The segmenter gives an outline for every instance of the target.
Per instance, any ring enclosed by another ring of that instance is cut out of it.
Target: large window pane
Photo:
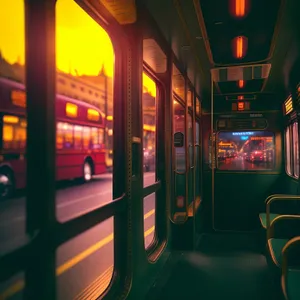
[[[56,143],[57,147],[56,166],[56,175],[58,186],[56,198],[57,208],[57,217],[60,221],[64,221],[96,208],[112,201],[112,155],[113,147],[112,143],[113,131],[113,87],[114,53],[110,38],[104,29],[94,20],[73,0],[58,0],[56,4],[56,55],[57,77],[56,112],[57,132]]]
[[[291,162],[291,142],[290,129],[288,126],[285,131],[285,157],[286,171],[288,175],[292,175]]]
[[[56,100],[57,143],[56,166],[57,189],[56,196],[56,215],[59,221],[64,222],[113,201],[112,195],[113,139],[113,91],[114,53],[112,43],[106,31],[73,0],[58,0],[56,4],[56,65],[57,69]],[[113,238],[113,217],[61,246],[57,251],[57,299],[97,299],[109,284],[113,270]]]
[[[144,73],[143,74],[143,96],[142,100],[143,114],[143,158],[144,174],[143,178],[144,182],[144,187],[146,187],[154,184],[156,180],[156,148],[157,150],[156,141],[156,125],[157,121],[156,108],[157,105],[156,90],[157,89],[155,81]],[[144,206],[144,230],[145,248],[149,247],[154,237],[155,227],[156,193],[152,193],[143,199]]]
[[[190,167],[193,167],[194,165],[194,145],[193,128],[193,119],[191,115],[192,114],[188,114],[188,145],[189,159],[189,163]]]
[[[153,193],[144,198],[144,236],[145,248],[149,247],[154,238],[155,228],[155,219],[156,199],[156,193]]]
[[[199,122],[196,122],[195,124],[196,126],[195,131],[196,135],[196,139],[195,144],[196,144],[195,151],[195,160],[196,174],[195,185],[195,189],[196,197],[199,196],[200,196],[200,171],[201,173],[200,166],[200,145],[199,147],[200,141],[200,127]]]
[[[294,172],[293,172],[295,177],[298,178],[299,176],[299,154],[298,137],[298,123],[296,122],[294,123],[293,124],[292,130],[293,132],[293,166]]]
[[[113,223],[113,217],[112,217],[60,246],[57,250],[56,272],[57,278],[57,299],[66,300],[74,300],[97,299],[106,289],[111,281],[114,265]]]
[[[237,170],[241,171],[254,170],[269,170],[274,168],[275,164],[275,148],[274,135],[272,132],[262,131],[243,131],[239,132],[219,132],[217,142],[218,147],[217,151],[218,163],[218,169],[223,170]]]
[[[144,177],[144,187],[155,183],[156,159],[156,96],[156,82],[144,73],[143,72],[143,96],[142,100],[143,112],[143,155]]]
[[[12,1],[0,0],[0,109],[0,212],[0,250],[6,250],[8,245],[12,246],[19,242],[25,236],[26,206],[26,150],[27,128],[25,113],[26,109],[25,74],[25,18],[24,1],[20,0]]]

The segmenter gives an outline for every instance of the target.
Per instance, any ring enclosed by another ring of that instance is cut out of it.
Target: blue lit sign
[[[248,140],[249,137],[247,136],[241,136],[241,140]]]
[[[233,132],[232,135],[235,136],[241,136],[254,135],[254,132]]]

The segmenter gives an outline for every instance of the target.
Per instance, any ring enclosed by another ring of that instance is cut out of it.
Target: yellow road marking
[[[94,244],[85,250],[74,257],[70,259],[66,262],[60,266],[56,269],[56,275],[60,275],[77,264],[81,261],[95,252],[113,240],[114,236],[115,235],[111,234],[109,235],[100,241]]]
[[[9,299],[11,297],[15,294],[22,290],[24,288],[25,284],[24,280],[19,280],[14,284],[12,285],[7,289],[0,295],[0,299],[3,300]]]
[[[112,233],[100,241],[94,244],[85,250],[74,257],[70,259],[56,269],[56,275],[58,276],[65,272],[69,269],[95,252],[113,240],[114,236]],[[24,288],[25,284],[24,280],[19,280],[8,288],[2,293],[0,295],[0,300],[4,300],[8,299],[15,294],[19,292]],[[146,237],[151,234],[154,230],[156,226],[153,226],[145,232],[144,235]],[[154,208],[144,215],[144,220],[151,216],[155,212]],[[107,284],[104,289],[99,295],[98,290],[97,291],[99,296],[106,288],[108,284]],[[102,276],[106,272],[107,270],[99,276]]]
[[[73,300],[94,300],[98,298],[106,289],[109,285],[110,282],[112,278],[113,270],[114,265],[112,265],[108,268],[99,276],[89,285],[76,296]],[[151,234],[153,231],[154,233],[155,226],[152,226],[151,228],[144,232],[144,236],[145,238]],[[154,209],[152,213],[153,215],[154,211]]]
[[[144,216],[144,221],[146,219],[155,213],[155,209],[150,210],[148,213],[147,212]]]

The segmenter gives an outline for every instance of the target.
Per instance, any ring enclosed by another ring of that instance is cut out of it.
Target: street
[[[105,290],[109,283],[112,275],[113,267],[113,255],[114,251],[113,244],[113,216],[111,218],[60,246],[57,250],[56,262],[57,284],[58,299],[66,300],[71,299],[95,299]],[[112,200],[112,174],[104,174],[96,178],[91,182],[81,185],[70,182],[59,185],[56,195],[57,215],[57,219],[62,222],[70,219],[104,205]],[[22,238],[25,234],[25,209],[26,199],[24,196],[8,200],[0,203],[0,252],[4,251],[14,240]],[[145,248],[150,244],[154,236],[155,216],[155,195],[152,194],[144,199],[144,218]],[[24,274],[19,274],[4,284],[0,285],[0,300],[9,299],[22,299],[22,292],[24,285]],[[154,183],[155,173],[149,173],[144,174],[144,186]]]
[[[221,170],[244,171],[259,170],[269,170],[273,169],[273,163],[259,162],[250,162],[246,160],[241,157],[238,157],[234,158],[226,158],[225,160],[219,161],[218,162],[218,169]]]

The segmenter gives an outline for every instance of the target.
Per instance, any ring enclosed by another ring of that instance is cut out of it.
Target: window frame
[[[295,150],[294,143],[294,129],[293,131],[294,126],[297,126],[298,130],[299,130],[298,120],[295,119],[286,126],[284,130],[284,153],[285,171],[286,175],[287,175],[292,178],[297,179],[299,178],[299,174],[294,174],[296,173],[295,172],[295,157],[294,148]],[[288,151],[287,144],[287,132],[289,132],[290,146],[289,144],[290,162],[290,172],[288,172],[287,159],[287,149]],[[298,143],[298,161],[299,161],[299,131],[297,131]],[[299,168],[299,162],[297,167]],[[298,170],[298,173],[299,173],[299,169]]]
[[[240,132],[247,131],[247,129],[243,130],[235,130],[237,131],[229,130],[220,130],[216,132],[215,143],[215,149],[214,153],[215,159],[215,164],[216,172],[220,173],[224,173],[228,172],[233,173],[231,172],[238,173],[261,173],[272,172],[276,171],[276,167],[277,163],[276,158],[276,132],[273,130],[252,130],[250,131],[256,132],[260,132],[262,131],[271,133],[273,138],[274,148],[274,165],[272,169],[268,169],[246,170],[240,170],[236,169],[230,170],[225,170],[219,169],[218,155],[218,151],[219,147],[218,146],[219,134],[222,132]]]

